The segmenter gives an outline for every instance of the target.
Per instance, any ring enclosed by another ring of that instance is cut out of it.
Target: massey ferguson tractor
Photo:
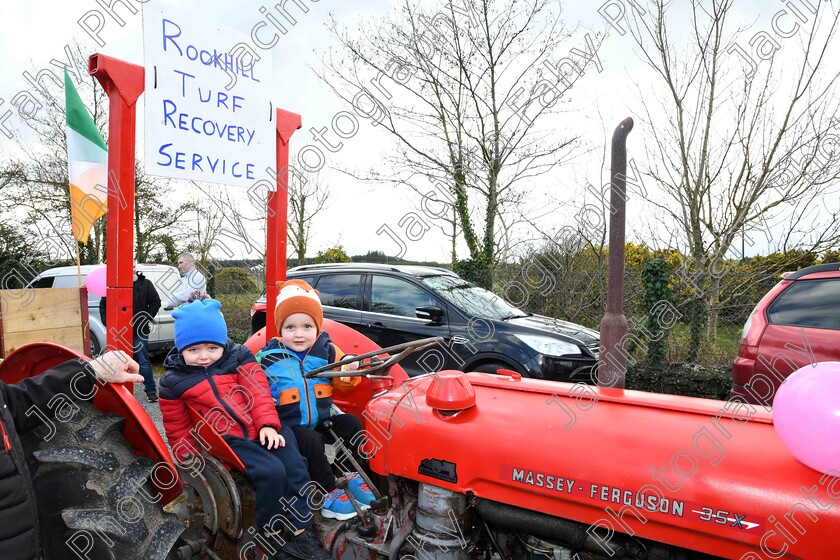
[[[326,320],[323,327],[344,351],[355,355],[309,375],[324,377],[349,374],[333,368],[358,359],[363,382],[349,392],[334,395],[337,406],[364,419],[364,444],[377,500],[350,521],[315,520],[334,560],[542,560],[831,559],[840,557],[840,479],[813,470],[796,460],[775,433],[770,412],[736,401],[727,402],[623,390],[621,381],[611,387],[532,380],[506,369],[491,373],[438,371],[410,379],[397,363],[411,353],[429,351],[440,339],[428,339],[385,350],[346,326]],[[86,403],[58,395],[42,428],[25,436],[40,514],[42,540],[46,560],[223,560],[273,558],[280,543],[264,538],[254,519],[254,491],[211,416],[193,415],[194,434],[205,450],[189,464],[175,464],[159,432],[127,388],[106,384]],[[111,139],[122,139],[120,125],[133,134],[133,105],[142,90],[142,68],[95,54],[89,68],[111,96]],[[115,210],[109,219],[109,304],[124,325],[131,315],[130,270],[130,213]],[[271,200],[267,265],[268,327],[247,342],[254,351],[273,335],[274,282],[284,276],[285,260],[283,188]],[[78,355],[57,345],[37,344],[21,348],[0,365],[0,378],[11,383]],[[598,380],[622,370],[620,359],[606,360],[622,327],[621,301],[611,285],[610,308],[603,324]],[[613,142],[613,185],[623,197],[624,142],[633,124],[628,118],[616,131]],[[288,163],[288,141],[300,122],[300,116],[278,111],[278,169]],[[124,184],[133,185],[133,142],[109,153],[109,165]],[[614,247],[623,247],[623,223],[620,228]],[[339,444],[336,462],[350,455]],[[303,496],[317,509],[318,495]]]

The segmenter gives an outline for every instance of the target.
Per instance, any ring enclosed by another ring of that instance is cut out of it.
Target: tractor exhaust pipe
[[[600,350],[597,368],[597,385],[605,387],[624,388],[626,371],[626,355],[623,343],[629,327],[624,313],[625,232],[626,200],[626,139],[633,127],[633,119],[629,117],[620,123],[614,132],[612,140],[610,206],[609,247],[608,297],[607,310],[600,324]]]
[[[612,560],[630,560],[637,556],[638,550],[631,544],[620,543],[618,538],[597,538],[588,532],[586,525],[546,514],[484,499],[476,499],[475,510],[489,525],[520,533],[531,534],[544,539],[574,544],[579,550],[580,558],[604,558],[606,553]]]

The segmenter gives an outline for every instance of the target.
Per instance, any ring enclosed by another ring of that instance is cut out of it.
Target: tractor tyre
[[[88,402],[68,403],[60,412],[67,412],[73,405],[79,408],[71,415],[57,414],[58,418],[53,421],[56,432],[49,439],[44,427],[26,435],[23,440],[38,506],[41,541],[45,560],[84,558],[91,560],[167,560],[173,558],[177,540],[185,528],[176,516],[164,512],[149,479],[154,463],[150,458],[137,456],[121,434],[125,420],[119,416],[101,412]]]

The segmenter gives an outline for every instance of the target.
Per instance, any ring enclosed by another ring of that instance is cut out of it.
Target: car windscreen
[[[50,278],[52,284],[48,287],[57,288],[74,288],[79,286],[79,279],[78,274],[74,273],[69,275],[60,275]],[[100,297],[93,294],[88,291],[87,295],[89,308],[98,308]],[[83,286],[87,275],[86,273],[81,275],[81,279]],[[40,286],[32,286],[35,287],[42,287]]]
[[[497,295],[489,291],[472,284],[464,279],[454,276],[443,275],[425,277],[421,279],[423,283],[459,307],[470,316],[500,320],[528,316],[524,311],[510,305]]]

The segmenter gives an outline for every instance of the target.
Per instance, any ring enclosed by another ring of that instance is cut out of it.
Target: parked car
[[[508,304],[502,298],[467,281],[448,270],[433,267],[348,263],[300,266],[287,271],[288,279],[303,279],[319,291],[326,317],[354,328],[383,347],[428,337],[441,336],[448,342],[445,349],[428,351],[415,359],[410,358],[402,364],[411,376],[444,369],[494,372],[501,368],[514,370],[524,376],[554,380],[587,382],[599,353],[599,336],[597,332],[582,326],[548,317],[527,313]],[[265,326],[265,293],[251,309],[253,333]]]
[[[752,404],[771,406],[776,390],[792,372],[811,363],[826,361],[840,361],[840,262],[811,266],[793,273],[786,273],[781,281],[768,292],[755,307],[745,325],[741,337],[738,355],[733,363],[733,384],[731,396],[743,399]]]
[[[174,320],[171,315],[172,307],[164,307],[170,294],[177,286],[181,276],[176,267],[162,264],[137,264],[137,270],[153,283],[162,301],[162,306],[155,318],[157,324],[150,333],[149,340],[150,352],[164,352],[174,345]],[[40,274],[28,284],[27,288],[55,288],[78,287],[77,267],[73,266],[50,268]],[[88,293],[88,307],[91,349],[93,355],[99,354],[106,346],[107,331],[101,320],[98,307],[100,298]],[[82,283],[93,269],[101,267],[103,265],[82,265],[81,270]]]

